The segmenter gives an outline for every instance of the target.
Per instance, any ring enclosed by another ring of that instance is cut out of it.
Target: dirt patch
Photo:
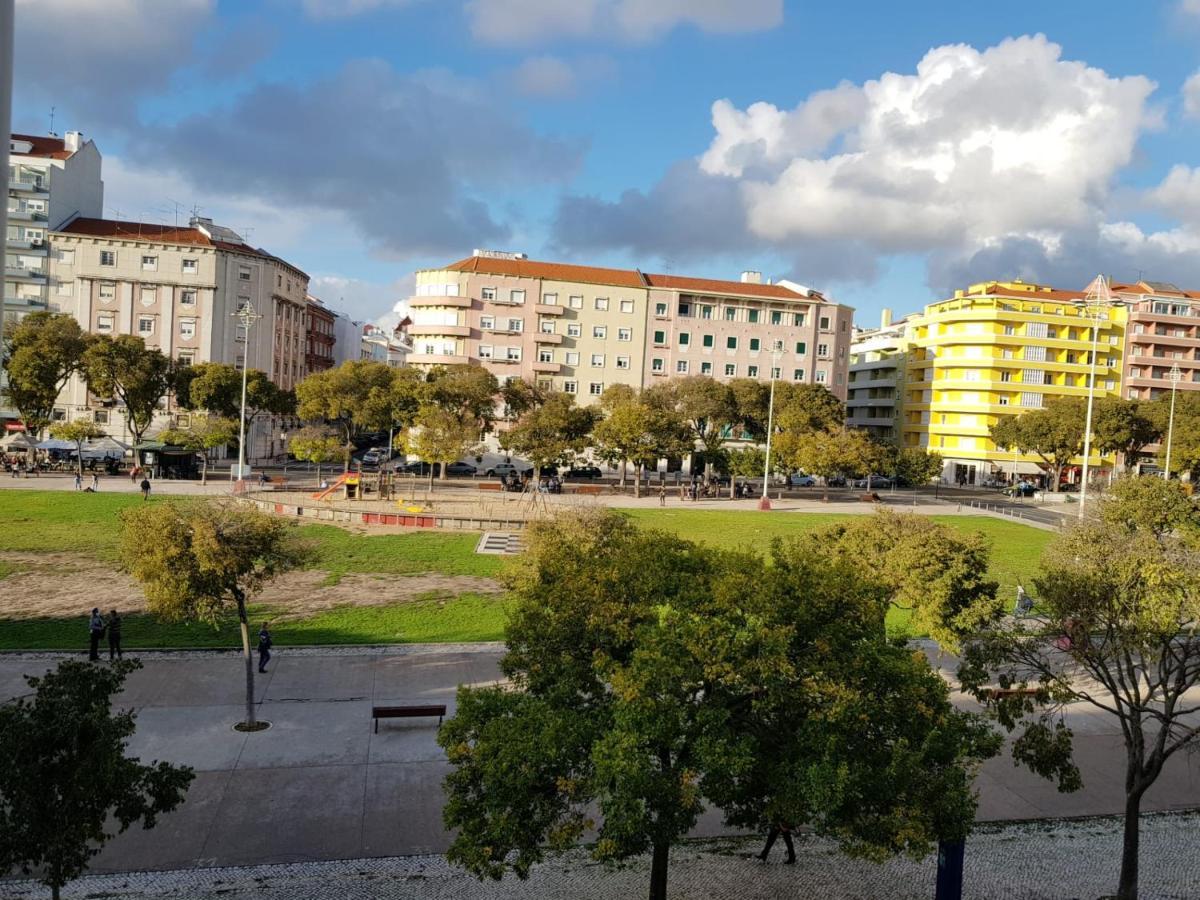
[[[147,606],[139,585],[131,577],[102,562],[82,555],[61,553],[40,554],[0,553],[0,561],[12,563],[18,569],[0,581],[0,618],[13,619],[81,616],[95,606],[105,611],[115,608],[125,613],[143,612]],[[302,618],[340,606],[379,606],[413,601],[430,597],[448,598],[467,593],[498,595],[504,590],[495,580],[485,577],[431,573],[411,575],[382,575],[344,574],[333,584],[327,583],[328,575],[320,571],[295,571],[279,577],[254,601],[280,611],[280,618]]]

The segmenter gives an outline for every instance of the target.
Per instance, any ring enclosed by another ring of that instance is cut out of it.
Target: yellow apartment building
[[[927,305],[923,313],[909,318],[905,338],[909,348],[901,427],[903,446],[924,447],[944,456],[943,480],[978,485],[989,479],[1042,474],[1037,457],[995,447],[988,430],[1000,417],[1028,412],[1057,397],[1087,397],[1096,310],[1080,308],[1085,292],[1060,290],[1018,281],[975,283],[952,298]],[[1121,307],[1101,307],[1097,337],[1096,396],[1119,396],[1127,312]],[[1113,460],[1093,452],[1090,465],[1100,470],[1113,464]],[[1076,471],[1063,477],[1078,480]]]

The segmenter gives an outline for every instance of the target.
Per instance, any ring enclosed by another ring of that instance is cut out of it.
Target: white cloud
[[[498,44],[531,44],[558,39],[613,39],[630,42],[646,42],[659,39],[680,26],[691,26],[708,33],[739,33],[765,30],[779,25],[783,16],[783,0],[468,0],[466,10],[472,33],[478,40]]]
[[[1183,164],[1174,165],[1160,184],[1146,192],[1146,199],[1155,207],[1181,219],[1200,225],[1200,170]]]
[[[1181,91],[1185,116],[1189,118],[1200,118],[1200,69],[1185,81]]]
[[[333,311],[345,314],[358,321],[371,322],[385,329],[392,329],[407,312],[407,301],[414,291],[414,277],[411,272],[388,283],[374,282],[346,275],[322,273],[311,276],[310,293],[319,298]]]
[[[316,20],[346,18],[387,8],[395,8],[407,5],[414,0],[300,0],[302,8],[306,15]]]
[[[1193,17],[1200,17],[1200,0],[1179,0],[1178,7],[1179,12],[1186,16]]]
[[[571,96],[576,92],[577,82],[575,73],[568,63],[557,57],[551,56],[538,56],[524,60],[512,73],[514,85],[521,93],[531,96],[559,98]]]

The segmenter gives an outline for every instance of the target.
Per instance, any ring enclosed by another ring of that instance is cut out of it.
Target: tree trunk
[[[77,453],[77,472],[79,477],[82,478],[83,473],[82,460],[82,440],[76,441]]]
[[[635,499],[640,497],[640,492],[642,471],[641,464],[635,464],[634,471],[634,493]]]
[[[1117,893],[1117,900],[1137,900],[1138,890],[1140,803],[1144,788],[1136,787],[1127,791],[1126,800],[1121,868]]]
[[[208,460],[207,451],[206,449],[202,451],[202,485],[207,485],[207,466]]]
[[[316,479],[318,488],[320,487],[321,481],[321,465],[318,461],[316,469]]]
[[[653,847],[652,865],[649,894],[649,900],[667,900],[667,881],[670,844],[655,843]]]
[[[622,490],[625,488],[627,460],[623,458],[621,462],[620,482],[620,486]]]
[[[256,725],[254,702],[254,668],[250,645],[249,626],[244,594],[239,591],[237,598],[237,606],[242,642],[245,667],[246,687],[246,716],[245,725],[250,726]]]
[[[52,896],[52,900],[60,900],[60,886],[56,883],[51,885]]]
[[[731,500],[735,499],[735,490],[737,482],[737,478],[736,474],[731,473],[730,482],[730,489],[729,496]]]

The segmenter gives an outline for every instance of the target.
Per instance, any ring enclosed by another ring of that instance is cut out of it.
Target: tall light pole
[[[239,456],[237,480],[242,481],[246,473],[246,410],[248,359],[249,355],[251,329],[255,322],[262,317],[255,312],[252,302],[247,301],[245,305],[236,311],[233,315],[239,322],[243,330],[243,355],[239,436]]]
[[[1106,320],[1108,315],[1107,311],[1125,305],[1120,301],[1112,301],[1105,276],[1101,275],[1093,282],[1094,288],[1089,288],[1088,295],[1076,303],[1092,323],[1092,344],[1084,441],[1082,477],[1080,492],[1079,517],[1083,518],[1086,506],[1089,475],[1092,428],[1099,332],[1101,322]]]
[[[759,510],[770,510],[771,506],[768,493],[769,485],[770,460],[773,425],[773,407],[775,390],[776,374],[783,352],[783,340],[774,340],[772,347],[772,364],[770,372],[770,387],[766,449],[764,468],[764,478],[762,494],[759,504]]]
[[[1171,456],[1176,393],[1178,384],[1183,377],[1178,363],[1174,363],[1169,373],[1168,377],[1172,384],[1171,393],[1171,399],[1165,464],[1164,479],[1170,480],[1171,464]]]

